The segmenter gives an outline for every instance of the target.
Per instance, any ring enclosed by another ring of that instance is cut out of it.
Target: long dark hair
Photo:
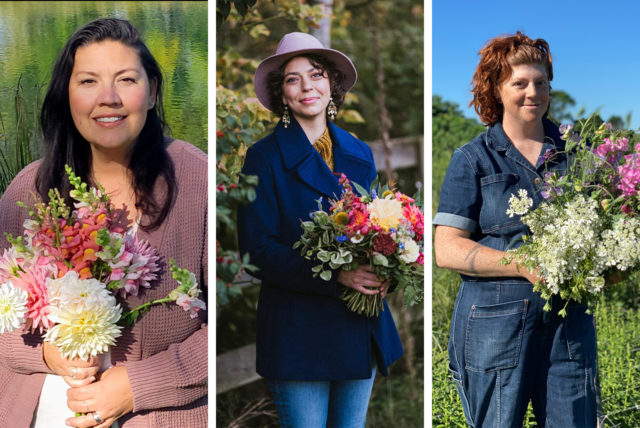
[[[103,18],[92,21],[75,32],[69,39],[58,56],[52,72],[52,78],[43,103],[40,119],[43,133],[43,158],[36,177],[36,189],[43,200],[48,200],[48,189],[58,188],[62,195],[66,195],[67,203],[71,203],[69,196],[70,185],[64,171],[64,165],[68,164],[86,182],[94,185],[91,175],[92,154],[89,143],[80,134],[74,124],[69,107],[69,94],[68,89],[77,49],[92,43],[108,40],[117,41],[133,49],[137,52],[150,83],[156,85],[156,97],[154,107],[147,112],[147,119],[133,147],[129,168],[132,174],[137,207],[148,217],[148,221],[139,226],[148,231],[157,229],[168,215],[174,200],[177,187],[174,166],[167,151],[168,143],[172,140],[165,138],[164,131],[168,128],[164,119],[164,111],[162,103],[162,71],[135,28],[128,21],[114,18]],[[165,186],[163,200],[158,200],[153,191],[157,179],[163,179]]]

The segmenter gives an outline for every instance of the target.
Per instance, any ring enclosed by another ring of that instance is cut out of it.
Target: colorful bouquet
[[[566,145],[564,152],[548,151],[543,160],[549,165],[558,156],[567,156],[568,163],[566,171],[548,171],[541,185],[541,194],[544,200],[536,209],[532,210],[533,201],[524,189],[511,196],[507,213],[511,216],[520,215],[532,234],[524,237],[524,245],[508,252],[502,263],[516,262],[533,273],[537,268],[542,279],[533,286],[547,301],[545,309],[550,310],[549,299],[554,295],[558,295],[567,302],[571,300],[585,304],[592,310],[603,289],[612,282],[640,269],[640,138],[630,131],[612,129],[611,124],[599,123],[594,116],[577,124],[581,131],[577,134],[571,125],[560,126]],[[559,315],[566,316],[566,303]]]
[[[193,274],[170,261],[170,272],[179,285],[167,297],[146,303],[125,313],[116,301],[116,296],[138,295],[140,288],[149,288],[160,270],[160,256],[148,243],[137,239],[133,229],[125,230],[120,224],[118,212],[113,209],[102,188],[88,188],[67,165],[66,169],[72,188],[70,195],[75,201],[73,210],[67,206],[57,189],[50,190],[48,204],[39,201],[30,209],[23,236],[7,238],[12,245],[0,258],[0,333],[9,332],[21,327],[42,333],[45,341],[56,346],[64,357],[86,359],[108,351],[109,347],[114,345],[123,327],[129,327],[154,304],[163,304],[174,301],[196,318],[198,310],[207,308],[205,303],[198,298],[200,292]]]
[[[329,214],[322,210],[321,200],[318,201],[319,210],[311,213],[312,221],[302,222],[303,233],[299,241],[294,244],[294,248],[300,248],[304,258],[321,262],[313,268],[314,276],[319,276],[328,282],[336,269],[354,270],[360,265],[371,265],[378,277],[390,280],[399,290],[403,290],[405,307],[423,300],[424,288],[423,274],[424,268],[423,240],[424,228],[424,216],[421,208],[415,200],[401,193],[390,190],[387,185],[378,190],[377,179],[369,192],[357,183],[352,184],[343,173],[339,181],[343,188],[341,199],[332,201]],[[377,316],[384,306],[380,294],[366,295],[347,287],[341,298],[346,301],[350,310],[369,316]],[[353,186],[359,192],[360,196],[353,192]]]

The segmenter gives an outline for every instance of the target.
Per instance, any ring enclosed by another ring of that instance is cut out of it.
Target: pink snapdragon
[[[197,298],[199,291],[197,287],[193,287],[188,293],[179,292],[176,300],[176,304],[184,309],[184,310],[189,312],[191,318],[196,318],[199,310],[206,310],[206,304],[201,300]]]

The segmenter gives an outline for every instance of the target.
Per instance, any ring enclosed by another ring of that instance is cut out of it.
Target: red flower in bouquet
[[[386,256],[390,256],[394,254],[398,245],[391,237],[388,233],[379,233],[373,240],[373,249],[378,252]]]

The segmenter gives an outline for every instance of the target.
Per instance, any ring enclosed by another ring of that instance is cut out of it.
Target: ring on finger
[[[86,411],[86,413],[90,413],[90,410],[86,402],[87,401],[83,401],[83,403],[82,403]]]
[[[70,369],[70,377],[73,379],[77,379],[77,367],[73,366],[71,366]]]
[[[99,415],[97,411],[95,411],[93,412],[93,416],[94,420],[99,424],[102,424],[104,422]]]

